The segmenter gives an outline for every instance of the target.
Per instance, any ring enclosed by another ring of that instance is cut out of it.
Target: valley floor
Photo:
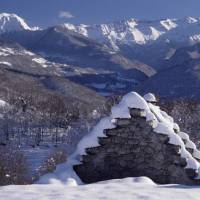
[[[167,200],[171,199],[182,200],[200,200],[200,187],[192,187],[180,185],[164,185],[162,186],[154,184],[150,179],[143,177],[138,178],[130,178],[100,182],[95,184],[85,185],[76,186],[72,184],[67,186],[63,184],[58,184],[38,185],[16,186],[6,186],[0,188],[0,200],[14,200],[18,199],[23,200],[119,200],[123,199],[130,200]]]

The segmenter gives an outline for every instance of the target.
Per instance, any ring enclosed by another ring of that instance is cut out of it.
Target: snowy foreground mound
[[[144,177],[138,178],[128,178],[120,180],[113,180],[92,184],[81,186],[66,186],[62,184],[48,185],[41,185],[19,186],[12,186],[2,187],[0,190],[0,200],[14,200],[18,199],[23,200],[120,200],[124,199],[129,200],[167,200],[171,199],[190,200],[200,200],[200,187],[189,187],[178,185],[167,185],[159,186],[155,184],[149,179]]]

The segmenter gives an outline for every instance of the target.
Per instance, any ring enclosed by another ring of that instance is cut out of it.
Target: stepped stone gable
[[[161,184],[187,184],[191,185],[200,183],[199,180],[194,179],[199,175],[195,169],[186,168],[187,162],[186,158],[180,157],[180,146],[171,144],[169,142],[169,136],[167,135],[155,133],[154,130],[152,121],[147,122],[146,117],[143,116],[143,110],[131,108],[130,111],[131,118],[127,119],[119,118],[115,120],[116,128],[103,130],[106,137],[99,137],[98,140],[100,146],[88,148],[86,150],[86,155],[82,155],[82,162],[79,164],[74,166],[74,169],[84,183],[91,183],[111,179],[115,179],[129,177],[133,177],[146,176],[150,178],[155,182]],[[193,154],[194,149],[190,148],[187,149]],[[174,129],[177,133],[180,131]]]

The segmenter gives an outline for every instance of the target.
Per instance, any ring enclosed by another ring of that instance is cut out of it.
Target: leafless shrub
[[[199,102],[194,99],[179,99],[173,100],[161,99],[160,104],[162,108],[170,114],[179,125],[182,131],[183,131],[187,132],[194,141],[199,148],[200,146],[200,102]]]
[[[62,163],[66,162],[67,158],[67,155],[65,150],[61,149],[56,149],[43,164],[40,168],[39,171],[39,176],[43,175],[47,173],[51,173],[55,170],[57,165]]]
[[[29,182],[29,178],[26,160],[23,155],[23,154],[18,151],[12,150],[5,147],[0,147],[0,185],[19,184],[25,184]]]

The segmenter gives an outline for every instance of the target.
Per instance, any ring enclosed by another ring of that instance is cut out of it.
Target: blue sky
[[[80,23],[89,23],[89,24],[106,22],[116,20],[124,19],[128,18],[147,19],[157,19],[170,17],[174,17],[179,18],[187,16],[200,16],[200,0],[0,0],[0,12],[10,12],[15,13],[27,20],[29,24],[34,25],[38,25],[43,27],[65,22]]]

